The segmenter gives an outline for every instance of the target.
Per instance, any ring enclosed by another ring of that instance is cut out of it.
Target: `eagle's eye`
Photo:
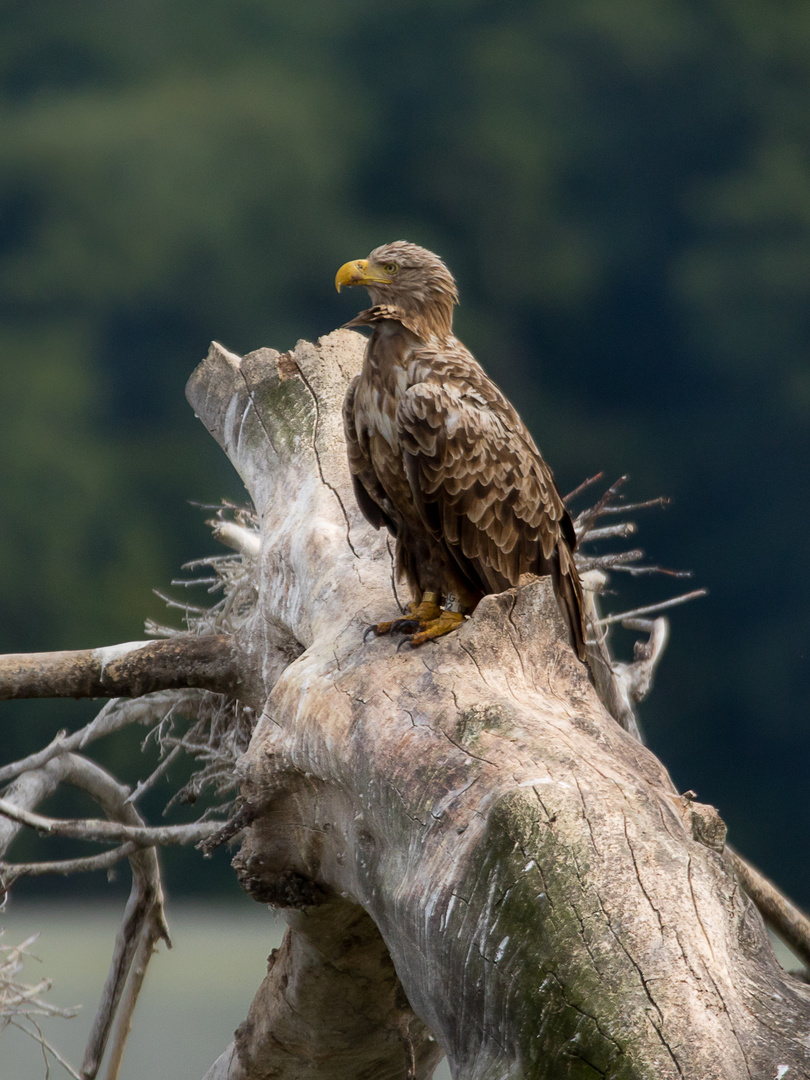
[[[399,268],[397,264],[392,262],[383,265],[383,269],[386,274],[390,276],[394,276],[397,272]]]

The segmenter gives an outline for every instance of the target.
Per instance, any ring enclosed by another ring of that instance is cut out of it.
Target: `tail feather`
[[[587,655],[584,616],[584,603],[581,583],[571,552],[566,545],[560,544],[557,550],[557,559],[554,560],[552,574],[555,593],[563,615],[568,625],[575,650],[580,660],[585,661]]]

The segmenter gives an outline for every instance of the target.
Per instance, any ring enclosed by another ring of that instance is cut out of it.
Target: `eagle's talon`
[[[387,622],[370,625],[363,634],[365,643],[371,633],[377,636],[389,634],[403,636],[396,649],[398,654],[406,645],[413,649],[426,642],[443,636],[455,630],[464,620],[465,616],[462,612],[441,608],[431,595],[427,595],[420,603],[412,602],[408,604],[406,617]]]
[[[438,594],[426,592],[420,602],[412,601],[407,604],[404,616],[391,621],[374,624],[368,627],[364,634],[364,643],[372,632],[377,637],[390,634],[395,635],[403,634],[408,636],[409,642],[412,635],[423,631],[441,616],[442,610],[438,605]]]
[[[464,613],[445,610],[441,610],[439,617],[424,625],[419,633],[414,634],[409,640],[413,648],[417,647],[428,641],[436,639],[450,633],[459,627],[464,620]]]
[[[418,630],[423,625],[418,620],[412,619],[398,619],[393,621],[383,622],[369,625],[364,632],[363,640],[366,644],[371,635],[378,637],[403,633],[412,634]]]

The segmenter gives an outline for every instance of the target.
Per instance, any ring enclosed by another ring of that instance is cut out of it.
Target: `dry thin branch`
[[[673,571],[654,565],[639,564],[645,553],[639,548],[590,555],[583,551],[587,546],[600,541],[627,538],[637,532],[635,523],[627,521],[597,528],[594,523],[602,516],[667,504],[668,499],[660,498],[632,504],[614,503],[627,479],[624,475],[610,485],[593,506],[581,512],[574,521],[580,544],[575,557],[587,595],[588,621],[591,637],[589,655],[591,670],[602,701],[620,725],[641,741],[641,735],[634,707],[649,691],[654,671],[662,656],[667,638],[666,620],[636,622],[633,628],[648,634],[648,640],[636,642],[633,663],[627,664],[614,661],[610,650],[607,628],[620,621],[630,629],[633,615],[654,613],[685,601],[685,597],[667,601],[636,611],[602,617],[596,594],[603,593],[609,581],[608,570],[638,575],[661,574],[678,578],[692,576],[689,572]],[[701,594],[695,592],[689,599]]]
[[[38,1023],[30,1014],[23,1021],[11,1020],[8,1025],[15,1028],[38,1043],[42,1049],[46,1072],[46,1080],[49,1080],[50,1072],[48,1065],[47,1054],[51,1054],[56,1061],[76,1080],[85,1080],[64,1057],[50,1042],[44,1035]],[[30,1029],[26,1024],[25,1020],[30,1024]]]
[[[139,782],[128,798],[127,803],[135,804],[167,771],[170,767],[182,754],[184,747],[179,743],[170,750],[153,771],[145,780]]]
[[[183,845],[195,843],[205,839],[216,831],[217,825],[213,823],[204,824],[194,823],[157,827],[134,826],[96,819],[54,819],[19,808],[5,799],[0,798],[0,814],[47,835],[56,835],[79,840],[102,842],[131,842],[142,848],[160,845]],[[129,805],[127,788],[123,805]]]
[[[19,808],[27,808],[37,805],[52,794],[66,778],[70,771],[70,764],[66,755],[50,760],[38,769],[26,772],[12,781],[5,790],[4,795],[5,799]],[[20,823],[0,816],[0,857],[4,853],[22,827]]]
[[[111,700],[90,724],[69,736],[62,732],[43,750],[3,769],[0,778],[14,781],[6,796],[32,789],[29,797],[4,799],[8,840],[22,823],[53,834],[103,842],[125,840],[114,849],[86,858],[23,864],[0,863],[7,886],[21,876],[49,873],[75,873],[108,868],[126,857],[133,864],[133,891],[116,946],[105,988],[85,1055],[82,1077],[96,1076],[111,1029],[116,1024],[104,1075],[111,1080],[117,1075],[131,1016],[148,960],[158,939],[167,936],[154,852],[144,852],[144,845],[199,842],[221,827],[220,821],[147,830],[128,801],[129,792],[72,751],[132,723],[161,723],[178,712],[196,718],[191,730],[198,735],[185,747],[181,738],[169,758],[177,756],[181,748],[217,759],[200,771],[204,774],[230,767],[229,784],[233,786],[233,763],[245,743],[243,714],[250,711],[207,689],[160,690],[136,700]],[[116,822],[86,820],[61,822],[25,811],[61,782],[71,782],[86,788]],[[173,635],[171,641],[134,646],[138,653],[176,657],[190,639],[188,635]],[[110,669],[128,649],[102,650],[90,658],[106,661],[106,691],[111,693],[110,674],[120,677],[122,672]],[[234,610],[233,597],[226,595],[213,619],[207,611],[197,622],[201,630],[216,629],[217,620]],[[209,645],[217,636],[230,647],[230,637],[210,634],[191,640],[190,654],[207,658]],[[246,593],[233,557],[228,557],[224,575],[241,590],[239,612],[244,615]],[[164,760],[135,796],[155,781],[170,762]],[[77,654],[68,654],[68,679],[77,677],[70,664]],[[35,776],[42,776],[46,783],[31,783]],[[47,662],[54,657],[31,658]],[[80,661],[87,659],[88,653],[78,655]]]
[[[670,505],[671,499],[666,496],[659,496],[652,499],[634,503],[612,505],[607,503],[600,508],[599,515],[610,514],[617,514],[630,512],[641,509],[646,509],[658,506],[663,507]],[[621,479],[626,480],[627,476]]]
[[[216,848],[231,840],[240,832],[259,817],[260,810],[249,802],[245,801],[228,821],[224,823],[219,823],[218,829],[201,843],[200,847],[204,855],[210,856]]]
[[[575,531],[580,542],[584,541],[594,522],[604,513],[605,509],[618,494],[621,488],[629,478],[625,475],[618,478],[613,484],[609,486],[597,502],[591,507],[579,513],[574,521]]]
[[[74,735],[69,737],[66,730],[62,729],[56,734],[51,742],[42,749],[4,767],[0,768],[0,785],[4,784],[22,774],[39,768],[48,761],[73,748],[78,748],[79,742]]]
[[[81,1066],[82,1076],[92,1080],[97,1076],[119,1004],[144,926],[155,903],[155,899],[149,874],[133,873],[133,886],[116,939],[113,955]]]
[[[183,611],[186,618],[204,616],[208,614],[208,609],[204,607],[191,604],[184,601],[177,601],[159,589],[153,589],[153,593],[158,597],[171,609]]]
[[[652,564],[638,565],[626,564],[624,565],[617,565],[613,568],[617,571],[628,574],[633,577],[638,576],[655,574],[672,578],[683,579],[693,577],[693,572],[686,570],[674,570],[656,565]]]
[[[131,841],[97,855],[71,859],[24,863],[11,863],[0,860],[0,877],[6,890],[10,890],[15,881],[23,877],[44,876],[50,874],[59,874],[65,876],[80,873],[109,869],[123,859],[128,858],[144,846]]]
[[[635,609],[627,612],[610,615],[599,619],[599,625],[606,626],[643,616],[652,615],[697,598],[707,595],[708,589],[699,589],[662,602]]]
[[[619,538],[625,538],[635,534],[638,530],[637,526],[632,522],[626,522],[615,525],[590,529],[587,535],[588,543],[600,540],[618,537]]]
[[[629,562],[636,561],[643,557],[644,553],[640,548],[597,556],[582,556],[577,560],[578,564],[584,570],[595,568],[602,569],[616,568]]]
[[[132,964],[125,991],[116,1015],[115,1026],[108,1055],[106,1074],[106,1080],[117,1080],[127,1039],[130,1034],[134,1010],[143,985],[148,965],[159,941],[164,935],[160,920],[153,911],[144,924]]]
[[[82,1076],[90,1080],[96,1077],[141,934],[153,922],[160,927],[161,935],[170,947],[170,940],[163,910],[163,897],[156,854],[153,847],[134,852],[130,857],[133,876],[132,889],[122,923],[117,936],[112,960],[81,1067]],[[67,779],[85,790],[99,803],[109,818],[137,829],[144,826],[135,808],[125,803],[130,790],[118,783],[96,764],[76,755],[68,755],[71,770]]]
[[[563,501],[566,505],[572,501],[583,492],[603,478],[605,472],[601,469],[600,471],[582,482],[564,497]]]
[[[129,855],[133,876],[133,886],[121,930],[118,935],[109,973],[80,1071],[84,1080],[92,1080],[97,1075],[110,1030],[143,927],[152,921],[160,928],[161,934],[169,944],[168,931],[165,921],[157,858],[153,847],[140,848]],[[25,806],[35,805],[61,782],[70,783],[86,791],[114,822],[136,829],[143,828],[143,823],[134,808],[125,804],[129,791],[93,762],[74,753],[61,755],[34,772],[24,774],[12,783],[5,793],[4,804],[14,812],[14,819],[5,818],[11,829],[0,829],[6,845],[20,826],[20,817],[26,817]]]
[[[32,955],[27,951],[40,935],[34,934],[18,946],[10,946],[0,942],[0,1033],[7,1027],[14,1027],[41,1046],[45,1060],[46,1075],[49,1075],[47,1057],[48,1053],[64,1067],[69,1074],[78,1080],[83,1080],[73,1067],[44,1036],[36,1017],[52,1017],[75,1018],[78,1008],[60,1008],[43,999],[41,995],[51,989],[52,984],[49,979],[41,979],[35,984],[21,982],[17,977],[23,968],[24,958]]]
[[[22,982],[18,977],[23,968],[24,958],[30,955],[28,949],[40,935],[35,934],[19,945],[13,947],[0,942],[0,1033],[8,1026],[13,1026],[36,1041],[68,1070],[70,1074],[80,1080],[74,1069],[43,1036],[35,1016],[74,1018],[77,1014],[77,1008],[60,1008],[43,999],[42,994],[51,989],[51,981],[43,978],[35,984]]]
[[[137,699],[113,699],[106,704],[89,724],[69,735],[61,730],[45,748],[0,769],[0,784],[4,784],[24,773],[41,768],[50,760],[70,751],[81,750],[97,739],[135,723],[141,724],[154,723],[164,717],[169,710],[180,711],[196,716],[207,691],[199,690],[177,691],[166,690],[149,694]]]

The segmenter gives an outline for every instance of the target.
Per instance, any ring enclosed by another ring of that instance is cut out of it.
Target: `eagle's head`
[[[425,335],[437,334],[443,337],[451,332],[453,306],[458,302],[458,291],[453,277],[441,259],[432,252],[406,241],[396,241],[376,247],[366,259],[353,260],[345,264],[338,270],[335,281],[338,292],[343,285],[362,285],[367,288],[373,304],[393,306],[403,312],[412,322],[424,327]]]

